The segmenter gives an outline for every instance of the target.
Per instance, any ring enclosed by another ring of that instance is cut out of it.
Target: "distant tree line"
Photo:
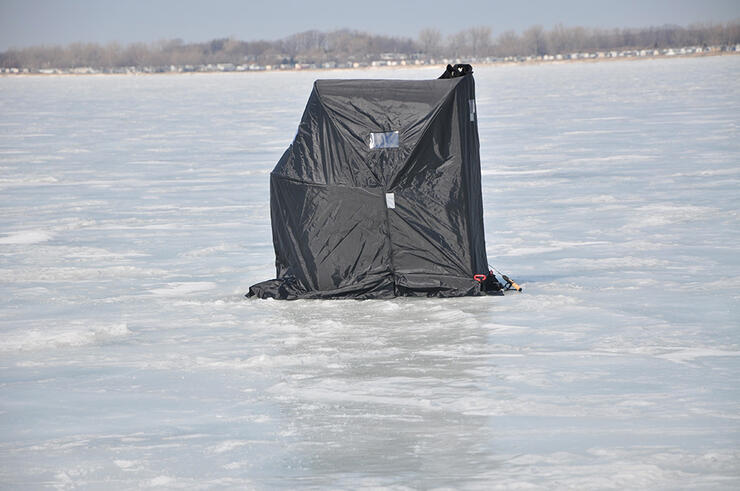
[[[548,31],[538,25],[529,28],[520,34],[510,30],[503,32],[493,39],[491,29],[484,26],[469,29],[450,36],[446,43],[442,43],[442,37],[437,29],[424,29],[419,36],[419,41],[427,52],[457,57],[466,56],[480,57],[537,56],[584,52],[636,49],[653,49],[676,48],[691,46],[726,46],[740,43],[740,22],[722,24],[695,24],[687,27],[677,26],[667,26],[642,28],[610,29],[575,27],[565,27],[560,23]]]
[[[156,42],[151,44],[137,43],[123,46],[119,44],[76,43],[66,46],[40,46],[10,50],[0,53],[0,67],[37,69],[86,67],[103,68],[154,66],[181,66],[223,63],[272,65],[304,63],[328,63],[367,62],[388,54],[403,55],[408,58],[439,59],[553,55],[576,52],[633,49],[675,48],[689,46],[715,46],[740,44],[740,21],[721,24],[696,24],[685,27],[671,25],[658,27],[613,29],[556,26],[548,31],[541,26],[533,26],[520,33],[511,30],[503,32],[494,38],[490,27],[475,26],[446,37],[436,28],[424,28],[416,39],[378,35],[346,29],[324,32],[313,30],[292,35],[277,41],[242,41],[231,38],[217,39],[202,43],[185,43],[179,39]]]

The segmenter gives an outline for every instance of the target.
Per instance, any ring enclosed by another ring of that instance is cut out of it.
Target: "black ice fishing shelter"
[[[316,80],[294,140],[270,175],[271,220],[278,278],[251,286],[248,296],[284,299],[311,298],[388,298],[396,296],[449,296],[480,295],[486,290],[478,275],[488,275],[482,208],[479,147],[474,82],[470,65],[449,66],[439,80]]]

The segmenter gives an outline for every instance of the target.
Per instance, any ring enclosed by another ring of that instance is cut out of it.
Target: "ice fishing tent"
[[[294,140],[270,174],[271,220],[278,278],[253,285],[247,296],[284,299],[311,298],[387,298],[397,296],[456,296],[484,294],[486,288],[479,275],[488,275],[483,221],[478,134],[474,82],[470,65],[449,66],[438,80],[316,80]]]

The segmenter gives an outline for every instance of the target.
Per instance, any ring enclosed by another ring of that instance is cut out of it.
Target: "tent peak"
[[[473,70],[472,65],[468,64],[458,64],[452,65],[448,64],[446,68],[444,73],[438,78],[443,79],[455,78],[464,76],[472,74]]]

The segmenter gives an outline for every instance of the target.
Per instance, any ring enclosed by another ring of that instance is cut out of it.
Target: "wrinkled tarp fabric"
[[[263,298],[292,299],[305,298],[389,298],[397,296],[458,296],[483,294],[474,274],[488,274],[482,212],[479,145],[472,70],[463,76],[431,80],[316,80],[295,138],[270,175],[271,217],[278,278],[253,285],[248,294]],[[377,148],[375,134],[398,132],[398,137],[382,137],[398,146]]]

